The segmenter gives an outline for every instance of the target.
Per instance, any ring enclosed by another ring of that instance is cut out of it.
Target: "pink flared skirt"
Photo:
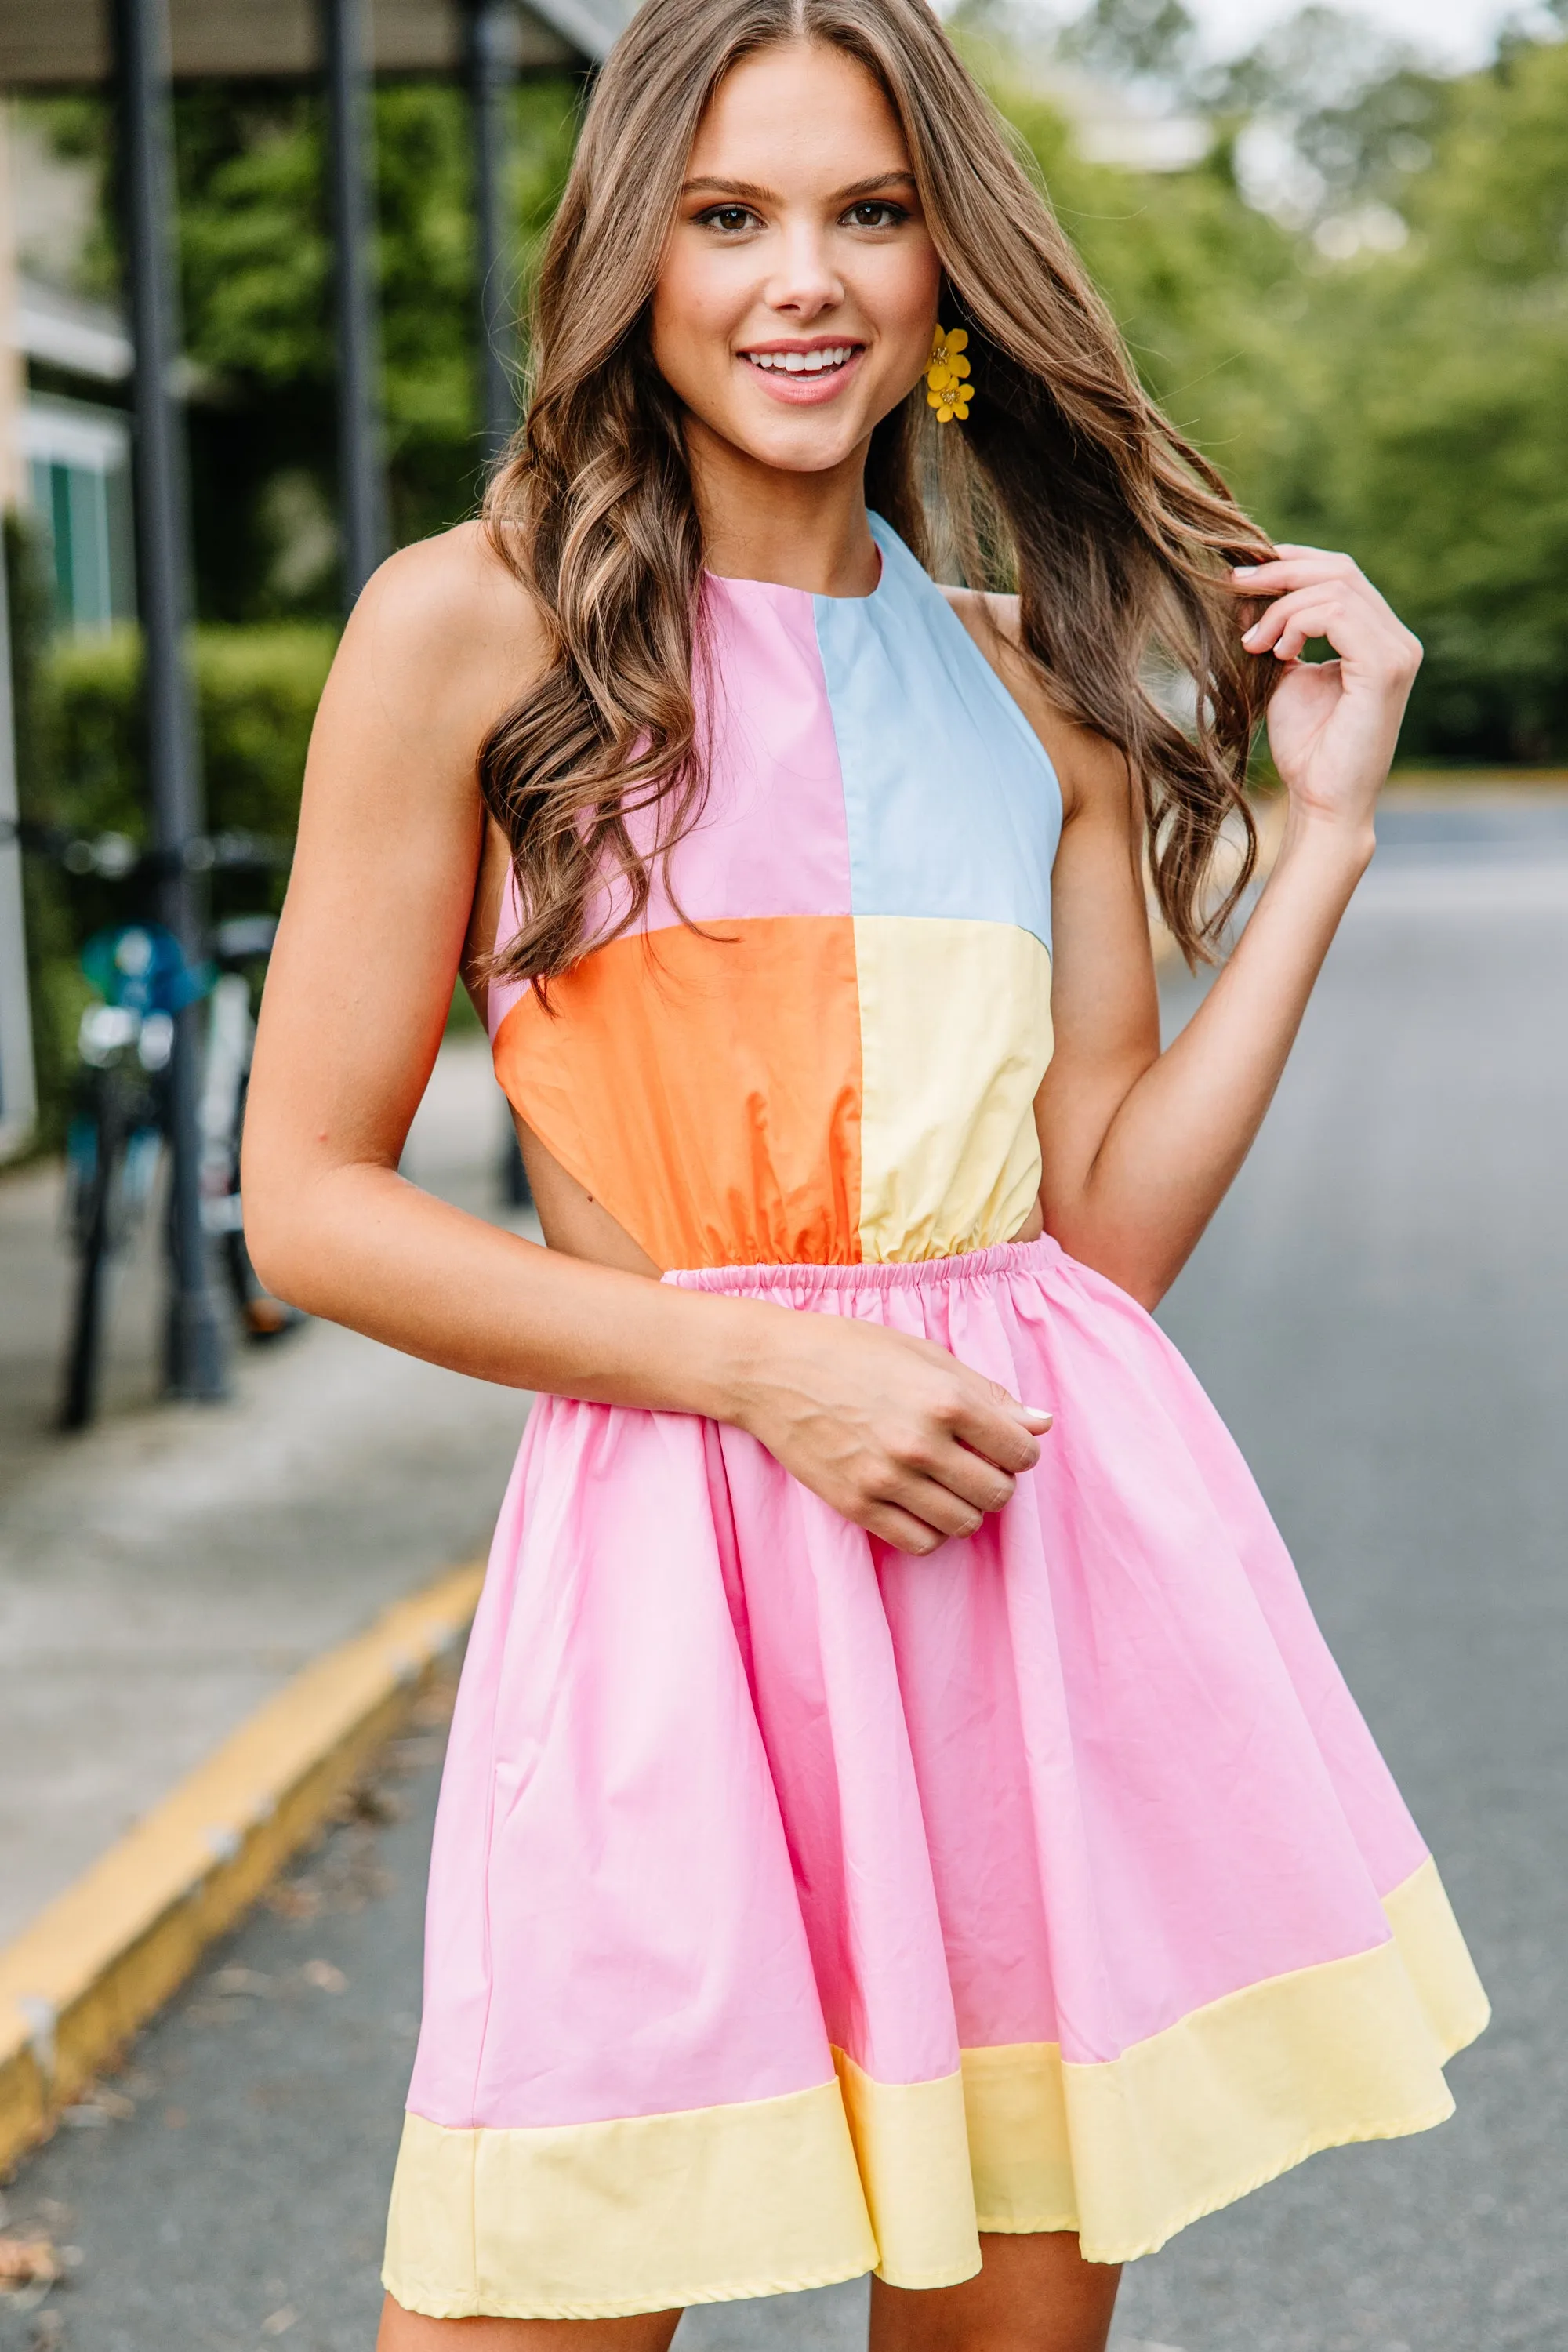
[[[405,2307],[436,2315],[603,2316],[811,2286],[868,2271],[917,2288],[972,2275],[981,2231],[1076,2231],[1090,2260],[1128,2260],[1324,2146],[1421,2130],[1452,2111],[1441,2066],[1485,2024],[1487,2006],[1431,1861],[1315,1625],[1288,1556],[1237,1449],[1176,1350],[1136,1304],[1045,1238],[928,1264],[727,1268],[666,1278],[921,1334],[1057,1418],[1038,1466],[973,1537],[915,1559],[847,1524],[744,1433],[696,1417],[542,1398],[532,1412],[498,1528],[453,1724],[430,1873],[425,2012],[390,2217],[385,2283]]]

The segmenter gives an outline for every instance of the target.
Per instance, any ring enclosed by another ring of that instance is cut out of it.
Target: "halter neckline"
[[[703,576],[727,589],[758,589],[777,593],[804,596],[834,604],[869,606],[883,594],[889,579],[889,564],[883,533],[887,528],[880,517],[868,510],[868,519],[879,559],[879,576],[872,589],[860,595],[829,595],[822,592],[796,588],[787,583],[752,578],[748,575],[727,575],[705,567]]]

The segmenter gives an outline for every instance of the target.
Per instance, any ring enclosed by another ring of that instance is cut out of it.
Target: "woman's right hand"
[[[1019,1402],[1001,1385],[974,1373],[937,1344],[874,1324],[786,1309],[787,1319],[749,1364],[729,1418],[759,1440],[784,1467],[849,1520],[904,1552],[928,1555],[951,1537],[969,1535],[1011,1498],[1017,1476],[1036,1465],[1051,1414]]]

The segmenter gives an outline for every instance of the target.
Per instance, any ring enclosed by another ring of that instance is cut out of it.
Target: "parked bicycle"
[[[67,1143],[65,1228],[76,1262],[59,1418],[64,1428],[83,1427],[95,1412],[102,1356],[108,1272],[145,1225],[171,1136],[170,1070],[176,1017],[188,1005],[205,1000],[199,1117],[201,1213],[234,1300],[238,1327],[252,1342],[272,1341],[304,1319],[261,1286],[245,1247],[239,1176],[241,1136],[254,1036],[254,1007],[277,926],[274,915],[231,916],[215,926],[210,961],[193,967],[172,932],[153,922],[110,925],[89,939],[80,962],[95,995],[78,1024],[79,1064]],[[55,827],[16,825],[24,849],[47,857],[71,875],[112,880],[157,878],[159,858],[118,833],[78,837]],[[201,870],[271,872],[288,862],[288,846],[238,832],[201,838],[187,846],[186,863]]]
[[[141,1224],[153,1189],[166,1119],[167,1075],[177,1012],[200,991],[172,934],[152,926],[131,926],[96,935],[82,956],[83,968],[101,997],[85,1009],[78,1029],[79,1066],[67,1141],[65,1225],[78,1262],[60,1416],[62,1426],[78,1429],[93,1416],[101,1350],[105,1286],[108,1264],[126,1249]]]
[[[173,935],[156,924],[129,924],[107,929],[89,940],[80,961],[100,999],[84,1010],[79,1030],[79,1074],[67,1146],[66,1225],[78,1261],[60,1418],[65,1428],[84,1426],[94,1415],[102,1351],[105,1282],[109,1265],[129,1248],[144,1222],[169,1135],[168,1071],[177,1013],[202,997],[206,1006],[200,1118],[203,1224],[218,1251],[242,1332],[254,1342],[273,1340],[303,1318],[271,1296],[260,1285],[245,1245],[239,1167],[245,1102],[254,1036],[253,975],[270,950],[276,919],[265,915],[230,919],[216,927],[212,964],[193,970]]]

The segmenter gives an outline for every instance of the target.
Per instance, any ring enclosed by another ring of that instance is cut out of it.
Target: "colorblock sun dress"
[[[1483,2028],[1488,2009],[1434,1866],[1314,1623],[1288,1555],[1235,1445],[1175,1349],[1142,1307],[1047,1237],[1015,1244],[1041,1182],[1033,1103],[1050,1055],[1050,883],[1061,800],[1042,745],[936,586],[878,520],[880,584],[856,600],[713,577],[704,586],[710,797],[637,929],[588,953],[542,1009],[530,989],[492,991],[494,1063],[504,1091],[549,1149],[678,1284],[921,1334],[1056,1419],[1038,1465],[974,1536],[913,1559],[848,1524],[742,1432],[695,1416],[541,1397],[531,1415],[498,1528],[451,1732],[430,1876],[424,2018],[390,2215],[385,2284],[405,2308],[434,2315],[606,2316],[818,2285],[867,2272],[917,2289],[960,2282],[979,2268],[979,2232],[1077,2231],[1089,2259],[1122,2262],[1329,2145],[1420,2131],[1452,2112],[1442,2065]]]

